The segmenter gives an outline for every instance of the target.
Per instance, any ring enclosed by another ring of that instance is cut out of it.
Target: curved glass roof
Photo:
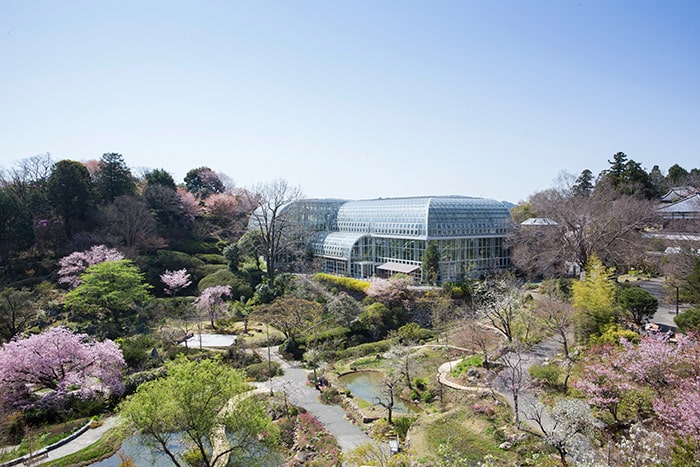
[[[340,199],[303,199],[287,203],[281,206],[278,213],[280,217],[297,225],[305,229],[314,230],[334,230],[336,227],[336,218],[339,207],[347,201]],[[249,229],[257,229],[260,217],[270,223],[273,214],[270,211],[264,212],[265,207],[261,206],[256,209],[254,214],[250,217],[248,225]]]
[[[339,210],[337,220],[338,230],[346,232],[364,232],[373,234],[420,238],[429,238],[497,234],[504,234],[510,216],[509,211],[501,202],[489,199],[457,196],[445,196],[443,197],[420,197],[349,201],[343,204]]]
[[[314,235],[310,243],[311,248],[314,254],[318,256],[329,257],[344,259],[350,259],[353,247],[359,239],[360,239],[368,234],[361,232],[320,232],[316,235]]]

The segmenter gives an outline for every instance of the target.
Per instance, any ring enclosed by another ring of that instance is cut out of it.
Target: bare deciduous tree
[[[474,302],[477,310],[488,318],[494,328],[503,334],[509,342],[514,342],[514,325],[524,303],[525,293],[523,284],[510,276],[488,278],[476,286],[474,293]]]
[[[290,218],[283,215],[284,208],[293,202],[302,199],[302,194],[300,189],[289,185],[286,180],[277,179],[272,181],[256,185],[248,194],[251,198],[248,203],[257,207],[251,214],[251,222],[257,233],[255,239],[260,242],[261,250],[266,263],[268,279],[273,283],[275,276],[278,262],[285,251],[289,247],[296,241],[293,234],[294,224]]]
[[[658,221],[654,202],[630,196],[624,196],[605,186],[597,187],[591,194],[581,195],[571,187],[571,177],[563,173],[559,187],[536,193],[529,198],[530,211],[538,217],[551,219],[557,224],[521,226],[508,238],[512,251],[512,260],[522,270],[535,275],[552,276],[566,273],[567,263],[573,263],[582,268],[594,252],[606,263],[624,268],[646,263],[643,245],[648,240],[641,235],[643,230]]]
[[[399,383],[399,378],[393,375],[388,375],[383,382],[383,387],[382,391],[383,397],[376,397],[376,403],[381,406],[387,409],[387,420],[389,424],[393,424],[393,420],[392,417],[395,404],[395,396]]]
[[[109,233],[115,237],[117,244],[122,245],[125,250],[131,252],[142,252],[164,247],[166,242],[157,235],[156,222],[145,203],[130,196],[119,196],[104,210]]]
[[[569,359],[570,347],[570,334],[573,324],[575,311],[572,305],[556,297],[545,295],[542,299],[537,302],[536,313],[540,320],[548,330],[554,333],[562,345],[565,357]]]
[[[511,394],[513,399],[515,424],[516,428],[520,428],[520,393],[524,384],[523,364],[525,359],[525,356],[519,346],[514,346],[511,351],[503,355],[498,361],[504,366],[501,374],[507,388]]]
[[[567,458],[578,436],[585,436],[590,435],[594,428],[599,425],[599,421],[594,418],[590,408],[586,402],[576,399],[564,399],[557,402],[549,415],[545,406],[540,403],[536,404],[526,416],[537,424],[544,436],[545,442],[554,448],[559,454],[561,464],[565,467],[569,465]],[[551,417],[551,423],[544,422]]]

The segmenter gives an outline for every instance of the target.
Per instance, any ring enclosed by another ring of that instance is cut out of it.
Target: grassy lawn
[[[119,450],[122,441],[122,437],[119,429],[113,428],[107,432],[99,441],[73,454],[62,458],[42,465],[57,467],[63,467],[74,466],[76,467],[87,466],[102,459],[109,457]]]
[[[505,404],[495,404],[493,400],[481,399],[466,407],[458,407],[447,412],[421,418],[410,428],[410,449],[419,466],[439,462],[450,465],[476,465],[490,457],[492,465],[519,465],[528,458],[528,465],[538,465],[543,466],[556,465],[548,455],[542,452],[543,446],[539,439],[528,434],[519,432],[510,428],[510,410]],[[500,447],[505,442],[509,443],[505,450]],[[473,406],[479,407],[474,411]]]

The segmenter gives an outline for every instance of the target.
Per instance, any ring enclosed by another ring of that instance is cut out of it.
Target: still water
[[[120,452],[134,461],[134,464],[140,467],[152,466],[157,467],[166,467],[174,465],[167,455],[153,451],[148,447],[143,445],[141,439],[137,436],[133,436],[124,440],[121,447]],[[96,467],[118,467],[122,461],[118,453],[106,459],[90,465]],[[175,435],[169,446],[178,451],[182,448],[180,435]]]
[[[364,400],[373,404],[377,402],[378,397],[384,402],[388,402],[388,398],[384,393],[384,374],[379,372],[365,371],[358,371],[341,376],[339,379],[340,384],[351,391],[354,396]],[[420,411],[410,404],[408,404],[400,399],[395,394],[393,412],[401,414],[414,413]]]

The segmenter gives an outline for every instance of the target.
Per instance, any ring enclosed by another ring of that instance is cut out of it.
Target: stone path
[[[337,440],[343,452],[348,452],[363,444],[374,442],[365,432],[346,418],[344,410],[339,406],[322,404],[319,398],[319,392],[314,387],[307,385],[309,371],[302,368],[297,363],[290,363],[280,358],[275,347],[270,352],[273,360],[279,363],[285,372],[283,376],[273,378],[271,382],[273,390],[277,392],[285,392],[291,403],[303,407],[321,422]],[[257,351],[262,358],[267,359],[268,348],[261,348]],[[258,383],[258,386],[270,390],[270,382]]]

